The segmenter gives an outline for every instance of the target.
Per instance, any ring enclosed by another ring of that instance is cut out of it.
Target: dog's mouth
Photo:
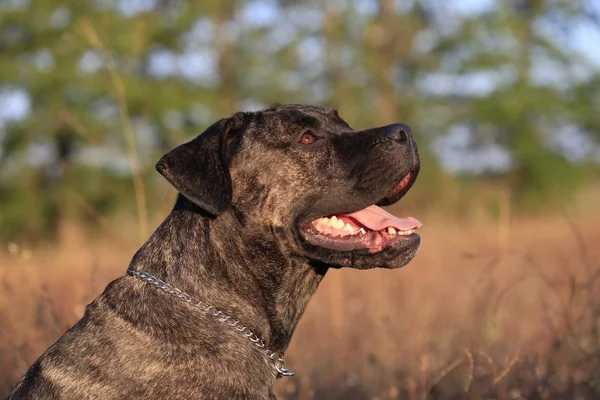
[[[318,246],[340,251],[346,251],[363,249],[371,253],[379,252],[397,243],[417,236],[416,232],[422,225],[419,221],[411,217],[403,218],[396,217],[378,206],[374,204],[363,209],[347,213],[343,212],[325,216],[301,224],[300,228],[306,240]],[[377,204],[392,204],[399,200],[408,190],[416,177],[415,173],[409,172],[396,187]]]

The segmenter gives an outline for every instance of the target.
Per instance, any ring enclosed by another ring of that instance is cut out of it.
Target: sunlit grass
[[[278,396],[285,399],[344,399],[511,398],[552,398],[558,396],[593,398],[598,388],[600,365],[595,320],[598,316],[600,249],[594,245],[600,238],[596,221],[578,221],[579,240],[564,219],[519,220],[519,225],[512,224],[506,237],[498,238],[498,228],[492,225],[458,224],[424,217],[422,251],[413,262],[402,270],[330,271],[303,318],[286,355],[286,363],[298,377],[279,381],[277,388]],[[128,228],[132,233],[130,242],[88,232],[76,225],[69,226],[60,247],[30,248],[25,244],[9,243],[0,254],[0,394],[6,394],[33,361],[83,314],[85,305],[100,293],[109,281],[123,274],[136,248],[136,223],[131,223]]]

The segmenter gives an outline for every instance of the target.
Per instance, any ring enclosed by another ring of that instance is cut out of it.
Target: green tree
[[[0,87],[25,89],[31,101],[31,113],[22,121],[8,126],[2,144],[3,152],[2,163],[13,168],[4,169],[0,190],[3,206],[1,220],[7,234],[17,229],[32,232],[60,231],[60,225],[75,208],[71,194],[75,192],[101,211],[108,211],[129,196],[123,176],[134,174],[139,178],[134,183],[143,238],[147,233],[145,226],[147,189],[143,183],[156,155],[198,131],[209,120],[238,108],[232,42],[225,37],[223,26],[231,19],[235,3],[219,1],[197,3],[163,2],[144,9],[128,9],[126,3],[102,4],[92,1],[65,4],[60,1],[35,0],[26,5],[1,9],[0,28]],[[177,63],[204,49],[209,50],[218,49],[218,72],[212,81],[198,79],[191,73],[180,73]],[[93,160],[85,159],[99,154],[116,159],[102,164],[105,173],[94,173]],[[39,163],[30,162],[37,143],[48,152],[47,160]],[[131,162],[128,168],[110,168],[126,158],[127,152]],[[189,49],[195,39],[201,48]],[[203,33],[213,37],[206,42],[202,37]],[[203,17],[210,22],[198,27]],[[201,111],[207,112],[203,119],[199,118]]]
[[[444,71],[456,79],[478,75],[494,82],[489,94],[453,92],[449,95],[439,95],[435,102],[449,110],[443,125],[463,124],[470,127],[474,151],[481,144],[495,143],[504,146],[512,155],[513,167],[508,176],[514,197],[526,204],[539,204],[542,200],[563,198],[587,175],[585,166],[571,162],[552,143],[557,136],[574,135],[566,129],[572,126],[586,134],[598,134],[584,125],[596,118],[588,114],[584,119],[576,118],[588,107],[591,97],[576,88],[593,83],[593,79],[580,82],[572,72],[581,64],[586,62],[585,58],[556,39],[563,23],[568,28],[573,26],[582,15],[574,4],[541,0],[500,1],[494,8],[480,15],[473,15],[462,20],[459,29],[441,39],[433,50],[442,56],[449,67]],[[552,74],[549,78],[543,79],[541,71]],[[592,73],[598,75],[597,67]]]

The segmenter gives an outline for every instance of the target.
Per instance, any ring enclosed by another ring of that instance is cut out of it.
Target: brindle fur
[[[284,351],[309,300],[330,267],[395,268],[409,263],[420,245],[419,237],[371,255],[367,250],[335,251],[308,244],[299,234],[298,223],[337,212],[358,210],[382,200],[409,171],[418,172],[419,163],[416,149],[408,128],[396,125],[356,132],[331,109],[300,105],[277,105],[259,112],[238,113],[209,127],[205,133],[165,155],[156,168],[181,192],[173,210],[131,260],[130,268],[150,272],[176,287],[238,319],[265,341],[271,350]],[[264,353],[234,329],[129,275],[114,280],[87,308],[84,316],[38,359],[8,397],[12,399],[274,399],[275,372]],[[300,144],[298,139],[308,128],[323,139],[310,146]]]

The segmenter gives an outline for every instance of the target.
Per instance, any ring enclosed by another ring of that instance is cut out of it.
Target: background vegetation
[[[402,272],[371,271],[367,277],[348,270],[330,274],[295,335],[288,364],[302,374],[294,381],[282,382],[278,389],[283,398],[576,398],[600,397],[600,251],[598,246],[600,135],[600,5],[593,0],[399,0],[201,0],[2,0],[0,4],[0,283],[0,393],[6,393],[35,358],[81,315],[82,309],[110,280],[122,274],[133,252],[168,212],[175,194],[152,168],[160,154],[203,131],[211,122],[240,110],[256,110],[277,101],[332,105],[357,130],[398,121],[409,123],[416,134],[424,163],[416,188],[392,211],[410,212],[425,223],[423,248],[417,260]]]

